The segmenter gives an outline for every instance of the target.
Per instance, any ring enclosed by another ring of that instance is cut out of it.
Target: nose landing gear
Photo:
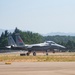
[[[48,57],[48,50],[46,50],[46,54]]]

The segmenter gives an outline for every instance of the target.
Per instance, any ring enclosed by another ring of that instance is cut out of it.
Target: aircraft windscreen
[[[46,41],[46,43],[55,44],[55,42],[51,41]]]

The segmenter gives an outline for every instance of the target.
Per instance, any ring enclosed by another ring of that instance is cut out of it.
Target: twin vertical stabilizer
[[[21,47],[25,47],[25,45],[23,41],[19,35],[20,34],[16,34],[16,42],[17,46]]]
[[[8,37],[8,45],[11,46],[17,46],[14,40],[10,34]]]
[[[18,47],[25,47],[25,45],[23,41],[19,35],[20,34],[16,34],[16,44],[15,42],[11,35],[8,36],[8,45]]]

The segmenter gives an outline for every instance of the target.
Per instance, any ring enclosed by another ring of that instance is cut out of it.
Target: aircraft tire
[[[25,56],[26,54],[25,53],[21,53],[20,56]]]
[[[29,53],[27,53],[27,56],[29,56]]]
[[[33,56],[36,56],[36,52],[33,52]]]
[[[46,56],[48,56],[48,52],[46,52]]]

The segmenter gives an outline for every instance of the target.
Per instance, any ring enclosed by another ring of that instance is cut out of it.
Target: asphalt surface
[[[75,75],[75,62],[11,62],[11,64],[5,64],[5,62],[0,62],[0,75]]]

